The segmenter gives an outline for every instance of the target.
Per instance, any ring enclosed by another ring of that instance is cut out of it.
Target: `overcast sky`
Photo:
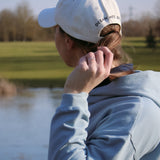
[[[150,13],[154,14],[155,7],[156,1],[160,1],[158,0],[117,0],[117,1],[119,5],[122,16],[126,19],[130,17],[130,13],[132,16],[132,18],[140,17],[142,13],[150,12]],[[45,8],[52,7],[53,5],[57,0],[0,0],[0,11],[6,8],[11,10],[15,9],[18,4],[23,2],[24,1],[28,2],[28,3],[30,7],[33,11],[35,15],[39,15],[38,14],[41,10]]]

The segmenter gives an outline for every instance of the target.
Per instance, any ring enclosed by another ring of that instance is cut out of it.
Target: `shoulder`
[[[113,133],[111,134],[119,134],[128,135],[133,134],[137,142],[140,138],[142,134],[143,131],[147,132],[148,133],[144,135],[149,138],[152,131],[151,128],[153,126],[158,126],[156,127],[158,128],[154,127],[155,131],[155,135],[157,135],[159,131],[157,129],[159,128],[160,131],[160,125],[159,127],[158,123],[160,120],[160,110],[155,103],[151,100],[147,98],[139,96],[126,96],[124,97],[117,97],[105,100],[96,105],[91,106],[91,111],[90,124],[91,126],[93,121],[95,126],[94,132],[95,130],[96,135],[100,135],[99,131],[100,132],[104,131],[106,132],[103,134],[108,134],[108,131]]]
[[[156,146],[159,141],[160,137],[160,126],[158,125],[159,120],[157,118],[160,114],[159,109],[153,101],[147,98],[139,96],[127,96],[125,97],[116,97],[111,100],[105,102],[106,106],[104,108],[103,113],[101,110],[101,118],[97,119],[97,124],[94,131],[90,135],[88,140],[95,139],[104,140],[104,142],[108,147],[112,147],[117,148],[117,154],[126,155],[124,154],[129,148],[136,157],[140,157],[149,152]],[[153,125],[155,127],[152,129]],[[100,143],[101,141],[96,142]]]
[[[142,111],[142,109],[141,109],[143,105],[141,104],[142,102],[141,97],[133,96],[125,96],[123,97],[115,97],[113,98],[105,99],[101,101],[95,105],[89,107],[90,109],[91,115],[90,120],[91,118],[90,125],[94,122],[96,125],[95,129],[96,133],[100,135],[100,134],[96,132],[100,132],[104,129],[107,135],[109,129],[109,132],[117,132],[118,135],[121,131],[122,134],[128,135],[130,131],[134,125],[135,121],[137,121],[137,118]]]
[[[111,155],[108,153],[112,152],[112,157],[109,158],[113,160],[113,157],[119,159],[133,159],[131,158],[135,153],[137,148],[132,139],[133,137],[137,140],[135,136],[136,130],[139,130],[141,134],[143,132],[143,128],[140,130],[141,129],[134,126],[139,124],[137,122],[143,111],[143,99],[142,97],[130,96],[126,96],[124,97],[118,97],[112,98],[108,100],[104,100],[104,104],[102,101],[98,107],[98,105],[94,108],[98,108],[101,112],[99,111],[98,113],[98,111],[94,113],[95,115],[91,114],[91,118],[89,127],[94,124],[94,128],[91,133],[91,131],[89,131],[89,135],[87,141],[87,145],[92,144],[92,146],[87,146],[93,148],[94,144],[98,147],[102,149],[105,155]],[[92,110],[95,106],[91,106]]]
[[[143,130],[145,127],[149,132],[152,125],[158,125],[158,123],[160,120],[160,110],[156,103],[152,100],[152,99],[141,96],[125,96],[123,97],[116,97],[106,101],[103,110],[100,112],[103,112],[103,117],[99,123],[100,125],[102,120],[102,122],[105,122],[106,121],[107,123],[103,125],[108,125],[111,121],[112,125],[113,127],[114,125],[113,124],[117,125],[119,127],[127,128],[128,132],[134,132],[134,130]]]

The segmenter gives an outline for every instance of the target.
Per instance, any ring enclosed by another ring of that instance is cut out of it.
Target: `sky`
[[[154,11],[156,7],[156,1],[160,1],[158,0],[117,0],[117,2],[119,6],[122,16],[125,19],[127,19],[131,17],[135,19],[139,17],[143,14],[149,12],[153,14],[155,14],[155,11]],[[8,9],[13,10],[15,9],[17,5],[25,1],[29,4],[30,8],[32,9],[35,16],[37,16],[42,9],[51,7],[55,4],[57,0],[0,0],[0,11],[7,8]]]

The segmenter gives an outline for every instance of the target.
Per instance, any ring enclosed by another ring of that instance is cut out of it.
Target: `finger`
[[[87,60],[85,56],[84,56],[80,58],[79,63],[79,67],[85,70],[89,69],[88,68]]]
[[[96,51],[95,55],[98,66],[102,67],[104,64],[104,54],[102,50],[97,50],[99,51]]]
[[[113,53],[106,47],[99,47],[98,49],[103,51],[105,57],[104,60],[104,67],[107,68],[111,68],[112,67],[113,57]]]
[[[95,53],[91,52],[89,52],[86,56],[89,67],[92,67],[96,64],[96,60]]]

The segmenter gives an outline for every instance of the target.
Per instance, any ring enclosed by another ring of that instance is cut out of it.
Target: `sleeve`
[[[88,94],[86,93],[82,93],[78,94],[65,94],[63,95],[61,104],[57,109],[55,114],[52,120],[51,125],[50,139],[49,148],[48,159],[51,160],[66,160],[70,159],[75,160],[85,160],[86,158],[86,146],[85,142],[87,137],[87,133],[86,128],[88,127],[89,119],[90,114],[88,110],[88,101],[87,103]]]
[[[57,110],[52,120],[50,137],[49,152],[48,159],[51,160],[111,160],[121,160],[119,159],[128,160],[134,160],[133,156],[135,152],[135,149],[133,145],[131,140],[132,138],[128,131],[128,128],[125,126],[130,126],[131,121],[131,117],[125,117],[125,115],[130,115],[130,109],[126,107],[126,111],[122,113],[120,110],[115,112],[112,117],[100,118],[103,119],[96,128],[96,129],[92,134],[88,136],[86,129],[88,127],[90,114],[88,110],[88,104],[87,99],[88,95],[85,93],[78,94],[64,94],[62,98],[62,102],[60,106]],[[116,118],[119,117],[119,119]]]

